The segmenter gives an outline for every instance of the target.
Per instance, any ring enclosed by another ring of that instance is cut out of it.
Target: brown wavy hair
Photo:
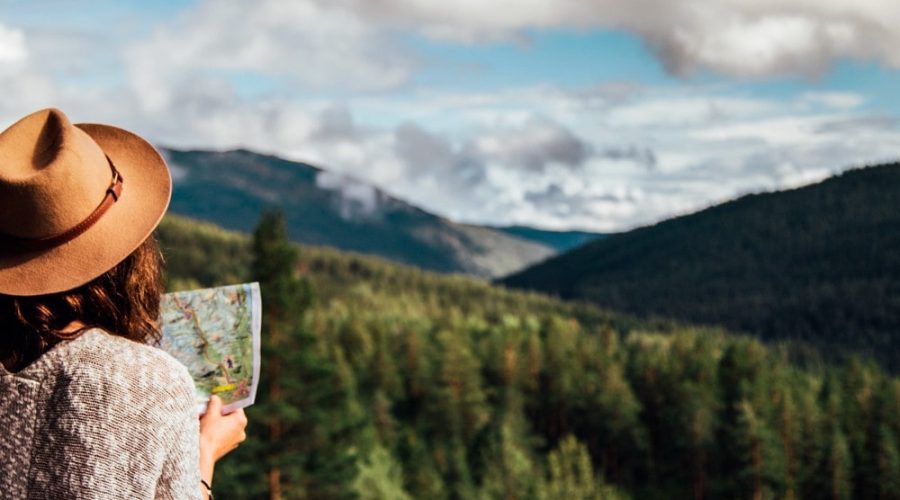
[[[73,339],[89,328],[100,328],[112,334],[143,343],[156,343],[160,337],[158,321],[160,300],[162,289],[162,258],[155,237],[151,235],[133,252],[116,266],[88,283],[69,291],[45,295],[24,297],[0,294],[0,359],[9,370],[17,371],[28,365],[60,341]],[[70,333],[61,333],[63,329],[73,321],[83,322],[86,326]]]

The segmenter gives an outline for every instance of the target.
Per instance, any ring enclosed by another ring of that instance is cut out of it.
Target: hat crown
[[[23,118],[0,133],[0,234],[24,238],[42,238],[61,233],[80,223],[101,203],[113,176],[101,147],[84,132],[71,124],[63,111],[51,108],[38,111]]]

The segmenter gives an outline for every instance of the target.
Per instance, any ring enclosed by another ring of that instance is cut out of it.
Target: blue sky
[[[364,0],[95,2],[73,9],[70,2],[0,1],[0,121],[6,124],[35,109],[57,105],[77,121],[102,121],[131,128],[162,146],[220,149],[245,147],[317,164],[340,175],[357,178],[426,209],[458,221],[488,224],[526,224],[555,229],[622,230],[698,209],[745,193],[802,185],[854,166],[900,157],[899,36],[893,32],[900,15],[886,3],[856,4],[840,0],[805,1],[698,0],[688,5],[660,0],[633,2],[610,0],[460,1],[452,4],[426,0]],[[331,178],[326,185],[377,210],[374,194],[349,181],[345,190]]]

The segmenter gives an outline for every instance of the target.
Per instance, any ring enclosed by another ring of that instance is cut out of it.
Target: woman
[[[246,421],[242,409],[222,416],[220,399],[212,397],[203,418],[196,417],[193,383],[185,368],[163,351],[151,346],[159,337],[160,255],[151,234],[168,206],[172,182],[163,159],[146,141],[127,131],[107,125],[71,123],[61,111],[49,108],[27,116],[0,133],[0,426],[0,499],[67,498],[210,498],[214,463],[243,440]]]

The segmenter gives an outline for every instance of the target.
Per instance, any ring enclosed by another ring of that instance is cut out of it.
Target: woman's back
[[[92,328],[73,340],[62,342],[17,373],[10,373],[0,365],[0,420],[5,428],[0,433],[0,499],[49,498],[194,498],[200,479],[198,471],[198,426],[192,380],[184,367],[161,350]]]
[[[224,415],[220,398],[212,395],[203,418],[197,419],[193,383],[185,368],[165,353],[150,346],[159,338],[159,308],[162,289],[162,258],[152,234],[169,205],[172,183],[166,162],[148,141],[127,130],[104,124],[72,124],[62,110],[44,109],[26,116],[0,132],[0,456],[0,499],[210,498],[215,462],[245,440],[246,417],[241,409]]]

